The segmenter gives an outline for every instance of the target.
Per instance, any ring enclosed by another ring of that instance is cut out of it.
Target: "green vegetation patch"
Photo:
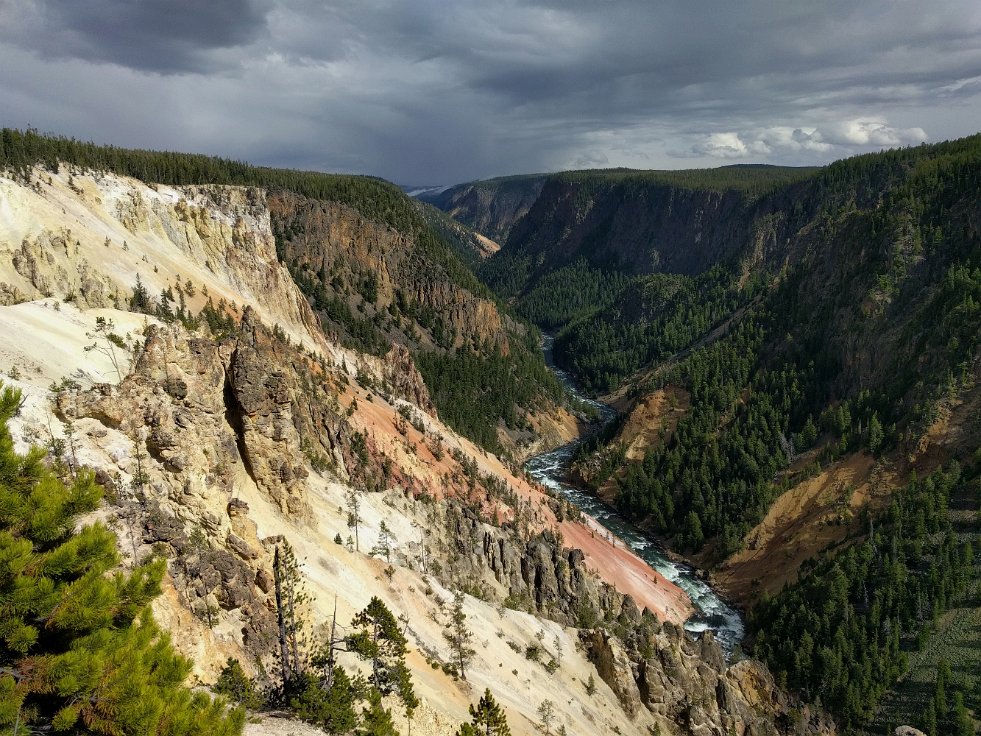
[[[926,635],[947,609],[973,594],[977,579],[973,553],[978,540],[976,523],[959,533],[951,521],[951,497],[965,495],[970,481],[955,463],[895,493],[886,515],[866,525],[870,535],[837,555],[811,564],[798,581],[756,607],[749,622],[755,637],[754,653],[768,663],[780,683],[795,689],[834,712],[847,729],[870,723],[883,696],[910,667],[909,652],[937,640]],[[941,733],[956,733],[953,715],[945,700],[943,709],[933,715],[942,723]],[[964,641],[947,624],[942,638]],[[918,660],[919,667],[934,657],[939,661],[941,653],[936,651]]]
[[[231,736],[241,733],[245,717],[244,709],[228,710],[224,702],[184,687],[192,663],[175,652],[168,637],[154,622],[149,605],[158,594],[165,567],[164,559],[144,560],[128,571],[121,570],[116,535],[100,522],[77,527],[79,516],[97,509],[102,493],[91,472],[80,472],[67,484],[43,462],[44,452],[36,448],[23,457],[14,453],[12,439],[6,425],[20,408],[20,393],[0,386],[0,727],[16,733],[63,732],[116,735]]]

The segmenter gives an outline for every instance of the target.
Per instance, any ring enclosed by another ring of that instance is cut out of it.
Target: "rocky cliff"
[[[358,320],[370,322],[381,332],[383,342],[397,341],[412,346],[459,348],[465,346],[488,345],[507,353],[512,333],[522,333],[524,328],[500,313],[487,293],[475,282],[464,278],[440,258],[445,254],[429,251],[413,237],[367,218],[354,208],[339,203],[318,201],[287,192],[272,193],[268,200],[281,258],[304,283],[310,283],[315,302],[341,337],[350,337],[354,327],[331,314],[330,302],[343,302]]]
[[[137,279],[155,299],[168,287],[187,288],[185,298],[188,308],[196,313],[207,300],[249,303],[268,324],[278,324],[287,334],[313,345],[320,328],[304,297],[296,290],[288,271],[278,263],[264,192],[254,188],[145,186],[104,172],[65,172],[59,175],[38,171],[32,189],[9,180],[0,181],[0,303],[11,304],[58,294],[83,308],[102,307],[127,308]]]
[[[669,623],[660,627],[632,612],[634,624],[625,646],[620,639],[601,629],[583,630],[580,636],[590,659],[605,682],[614,690],[627,713],[637,713],[646,708],[667,722],[680,725],[682,733],[703,735],[734,734],[741,736],[759,736],[782,733],[807,734],[835,734],[835,724],[818,710],[792,701],[778,689],[768,671],[757,662],[747,659],[728,666],[710,632],[697,643]]]
[[[787,234],[774,232],[780,221],[770,216],[797,196],[790,190],[775,201],[764,196],[773,189],[806,178],[813,170],[770,167],[726,167],[714,170],[683,172],[650,172],[623,170],[579,172],[498,179],[464,184],[421,197],[472,228],[500,242],[502,249],[481,271],[495,290],[511,298],[532,289],[540,279],[568,264],[582,262],[593,268],[633,275],[663,273],[695,275],[738,254],[757,229],[761,244]]]
[[[740,223],[732,217],[745,206],[744,195],[735,191],[718,191],[687,188],[657,183],[638,184],[633,182],[601,184],[572,177],[556,177],[546,182],[534,204],[512,227],[503,252],[510,258],[524,257],[534,263],[531,279],[581,259],[594,266],[612,268],[633,274],[661,271],[694,275],[732,254]]]

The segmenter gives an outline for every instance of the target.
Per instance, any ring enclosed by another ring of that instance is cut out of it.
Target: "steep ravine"
[[[736,653],[745,633],[745,628],[741,615],[723,600],[707,582],[699,578],[692,567],[668,558],[657,544],[596,496],[567,482],[567,469],[576,449],[586,438],[580,437],[549,452],[536,455],[528,460],[525,467],[536,480],[573,503],[609,531],[616,540],[620,540],[659,573],[685,591],[691,599],[696,611],[685,623],[685,629],[692,634],[711,630],[730,658]],[[615,418],[616,412],[611,406],[588,398],[579,392],[572,377],[554,364],[551,355],[552,338],[548,336],[543,347],[547,364],[567,390],[578,400],[596,408],[603,427]]]

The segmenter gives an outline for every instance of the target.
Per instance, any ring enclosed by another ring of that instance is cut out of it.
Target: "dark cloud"
[[[112,63],[144,71],[167,73],[216,70],[217,64],[209,56],[212,51],[242,46],[255,41],[265,34],[267,10],[256,0],[40,0],[21,17],[31,35],[23,36],[24,29],[10,39],[46,56]],[[26,9],[26,3],[10,3]]]
[[[8,103],[5,124],[25,124],[113,142],[208,151],[269,164],[360,171],[416,184],[436,184],[498,174],[588,166],[678,167],[756,160],[778,163],[821,163],[853,153],[976,132],[981,115],[981,8],[975,0],[942,0],[928,9],[913,0],[690,2],[679,0],[412,0],[216,0],[212,3],[108,0],[0,0],[0,31],[0,92]]]

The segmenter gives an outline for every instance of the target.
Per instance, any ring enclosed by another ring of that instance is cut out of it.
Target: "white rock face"
[[[270,327],[277,324],[292,338],[309,349],[325,349],[314,315],[284,266],[278,263],[264,192],[253,188],[148,186],[135,180],[108,174],[70,174],[64,166],[58,175],[36,169],[32,189],[0,175],[0,303],[8,304],[47,297],[70,298],[82,307],[115,307],[125,310],[138,278],[153,298],[166,288],[190,282],[194,293],[186,296],[188,307],[196,314],[210,297],[216,305],[222,298],[240,309],[250,304]]]

